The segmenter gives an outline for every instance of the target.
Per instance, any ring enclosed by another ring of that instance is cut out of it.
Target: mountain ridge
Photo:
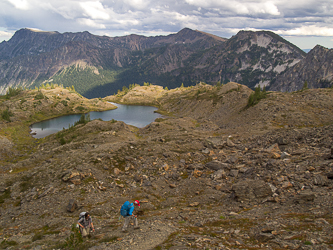
[[[258,86],[274,89],[272,85],[278,83],[280,75],[304,59],[308,55],[296,46],[271,31],[241,31],[229,39],[221,38],[201,31],[185,28],[176,33],[165,36],[147,37],[133,34],[119,37],[95,36],[86,31],[75,33],[43,32],[26,29],[18,30],[9,41],[0,43],[0,93],[4,94],[9,87],[25,87],[32,88],[51,81],[68,87],[73,85],[81,94],[90,98],[111,95],[124,87],[134,83],[142,84],[147,81],[164,87],[173,88],[180,86],[182,82],[186,86],[194,85],[202,81],[210,84],[225,83],[232,81],[245,85],[253,89]],[[73,83],[73,76],[82,74],[80,82]],[[78,65],[75,72],[66,68]],[[302,88],[298,82],[296,88]],[[82,61],[85,66],[81,69]],[[84,75],[91,81],[85,80]],[[91,70],[85,71],[89,66]]]

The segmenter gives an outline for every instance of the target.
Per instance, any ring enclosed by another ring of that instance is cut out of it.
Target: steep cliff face
[[[220,46],[216,46],[196,60],[194,68],[209,76],[210,81],[218,81],[225,82],[234,81],[248,86],[252,88],[257,85],[270,85],[271,81],[280,73],[292,66],[304,58],[305,53],[295,46],[273,33],[264,31],[258,32],[242,31]]]
[[[276,80],[272,85],[270,89],[278,91],[296,91],[302,89],[306,82],[309,88],[324,88],[331,87],[333,83],[333,49],[328,49],[318,45],[314,48],[307,54],[306,58],[295,65],[279,76],[278,76]]]

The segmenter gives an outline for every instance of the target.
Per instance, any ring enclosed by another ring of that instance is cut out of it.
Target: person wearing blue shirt
[[[127,228],[131,219],[135,220],[134,221],[134,229],[139,229],[137,218],[137,217],[138,216],[133,214],[134,210],[134,205],[136,205],[140,207],[140,204],[138,200],[135,200],[134,203],[131,203],[127,202],[124,204],[128,204],[126,210],[127,210],[127,214],[128,215],[124,216],[125,220],[124,224],[122,228],[122,231],[125,232],[127,231]]]

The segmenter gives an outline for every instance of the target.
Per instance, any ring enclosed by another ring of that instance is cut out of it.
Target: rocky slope
[[[304,84],[307,84],[309,88],[324,88],[331,87],[333,83],[333,49],[328,49],[318,45],[307,54],[306,58],[295,65],[279,76],[271,86],[270,90],[279,91],[295,91],[299,90],[303,88]]]
[[[242,31],[230,39],[221,38],[200,31],[196,31],[185,28],[177,33],[166,36],[147,37],[135,35],[120,37],[95,36],[87,32],[73,33],[43,32],[27,29],[18,30],[9,41],[0,43],[0,93],[5,94],[8,86],[19,86],[30,87],[38,86],[45,82],[52,82],[69,87],[73,85],[78,92],[87,97],[103,97],[115,93],[124,86],[136,83],[141,85],[145,82],[154,82],[164,87],[177,88],[182,82],[186,86],[194,85],[201,81],[213,84],[217,82],[226,83],[230,81],[238,82],[252,88],[256,85],[269,85],[279,74],[299,62],[305,57],[305,53],[294,45],[271,32],[263,31],[258,32]]]
[[[308,90],[291,93],[271,92],[256,105],[246,108],[248,97],[252,92],[248,87],[233,82],[219,87],[200,84],[189,88],[180,88],[167,91],[155,86],[137,87],[121,97],[108,97],[107,99],[119,98],[127,103],[137,103],[141,98],[146,104],[157,102],[161,110],[168,112],[168,116],[140,129],[118,122],[106,122],[95,120],[30,143],[16,140],[14,131],[2,129],[1,141],[11,144],[11,156],[1,152],[0,221],[1,248],[22,249],[156,249],[331,249],[333,245],[332,231],[333,221],[331,210],[333,199],[332,111],[333,91],[329,89]],[[96,233],[76,246],[70,241],[71,225],[76,222],[79,212],[89,210],[96,228]],[[141,209],[137,211],[139,215],[140,230],[130,228],[128,233],[122,233],[120,229],[123,221],[119,219],[119,209],[124,200],[141,200]],[[13,121],[9,123],[2,121],[1,128],[21,123],[15,118],[18,113],[14,112]],[[31,147],[31,152],[22,153],[19,143]],[[22,97],[5,101],[16,103]],[[60,138],[64,138],[67,143],[61,145]],[[35,112],[33,106],[25,112]],[[1,107],[6,103],[1,99]],[[149,96],[155,99],[147,101]]]

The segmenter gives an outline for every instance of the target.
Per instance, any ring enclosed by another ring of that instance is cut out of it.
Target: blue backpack
[[[120,210],[120,214],[124,217],[125,217],[129,215],[130,205],[129,201],[126,201],[122,206]]]

